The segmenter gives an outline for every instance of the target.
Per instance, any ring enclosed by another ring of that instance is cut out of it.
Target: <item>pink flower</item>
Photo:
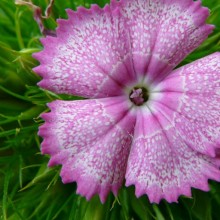
[[[39,135],[43,137],[42,153],[51,155],[49,166],[62,164],[61,176],[64,183],[77,182],[77,192],[89,199],[95,194],[99,194],[101,201],[105,201],[110,190],[116,195],[125,178],[127,186],[134,184],[136,189],[136,197],[147,194],[151,202],[158,202],[163,198],[170,202],[177,201],[179,195],[191,196],[191,187],[203,190],[209,190],[207,179],[220,180],[219,161],[216,155],[220,144],[220,53],[215,53],[185,66],[173,69],[211,33],[213,26],[204,23],[209,13],[207,8],[201,7],[200,1],[184,0],[123,0],[119,2],[113,1],[102,10],[94,4],[91,9],[79,8],[77,12],[67,10],[69,20],[58,20],[57,38],[49,36],[41,40],[45,49],[33,56],[40,61],[40,65],[33,70],[44,78],[39,84],[43,88],[50,90],[56,93],[65,93],[90,98],[85,100],[67,101],[56,100],[48,105],[52,112],[41,115],[46,122],[40,128]]]

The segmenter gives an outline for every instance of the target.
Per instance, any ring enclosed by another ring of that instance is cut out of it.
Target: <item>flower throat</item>
[[[147,89],[143,87],[134,87],[131,92],[130,91],[129,97],[132,103],[133,102],[135,105],[140,106],[144,104],[144,103],[148,101],[149,97],[149,93]]]

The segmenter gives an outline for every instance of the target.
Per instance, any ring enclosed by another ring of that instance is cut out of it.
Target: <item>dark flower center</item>
[[[140,106],[144,104],[144,103],[148,101],[149,97],[149,93],[147,89],[143,87],[134,87],[131,92],[130,91],[129,97],[132,103],[133,102],[135,105]]]

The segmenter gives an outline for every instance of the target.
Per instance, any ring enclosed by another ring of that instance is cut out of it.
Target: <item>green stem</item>
[[[159,220],[165,220],[165,219],[162,214],[157,205],[153,204],[152,206],[154,211],[156,215],[156,219]]]
[[[17,7],[15,14],[15,29],[18,41],[18,42],[20,49],[22,49],[26,46],[24,46],[24,42],[23,42],[20,28],[19,19],[19,10]]]
[[[3,215],[3,219],[6,220],[7,220],[7,205],[8,189],[10,176],[10,172],[6,172],[5,175],[4,185],[3,194],[2,207]]]
[[[220,8],[220,5],[219,5],[215,7],[211,10],[211,17],[213,13]]]
[[[9,94],[10,95],[22,100],[30,102],[30,100],[26,98],[11,91],[7,89],[0,85],[0,89],[5,92]]]

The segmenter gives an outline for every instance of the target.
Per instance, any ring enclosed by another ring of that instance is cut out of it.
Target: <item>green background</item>
[[[42,112],[47,111],[46,103],[56,99],[78,99],[78,98],[65,95],[57,95],[39,88],[36,84],[41,79],[31,69],[39,64],[30,56],[43,48],[38,39],[42,37],[37,24],[33,18],[33,12],[30,7],[23,5],[15,5],[14,0],[0,0],[0,219],[19,220],[39,219],[46,220],[58,219],[65,220],[90,220],[103,220],[107,219],[122,220],[154,219],[163,220],[182,220],[199,219],[203,220],[220,219],[220,184],[210,180],[210,192],[204,192],[193,189],[193,198],[179,197],[179,203],[170,204],[163,200],[159,205],[149,203],[147,196],[143,196],[138,199],[134,196],[134,187],[121,188],[117,199],[111,194],[103,206],[96,195],[89,203],[82,197],[75,194],[76,187],[75,183],[63,185],[59,176],[60,166],[47,169],[48,156],[41,156],[40,147],[41,138],[37,136],[38,126],[43,123],[39,116]],[[216,29],[202,45],[185,59],[180,65],[185,64],[211,53],[220,50],[220,0],[204,0],[202,4],[210,8],[211,14],[207,22],[216,25]],[[108,2],[104,0],[86,0],[82,1],[66,0],[55,0],[50,18],[44,21],[45,27],[52,30],[56,29],[56,18],[66,18],[65,8],[71,8],[75,10],[79,5],[89,7],[91,3],[96,3],[103,7]],[[32,2],[41,7],[43,12],[50,1],[47,0],[36,0]]]

